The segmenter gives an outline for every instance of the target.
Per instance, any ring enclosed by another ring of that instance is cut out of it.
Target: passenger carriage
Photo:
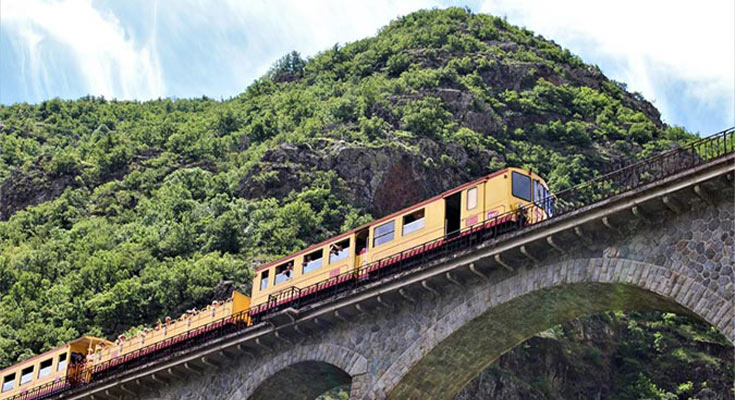
[[[168,318],[153,328],[140,332],[134,337],[128,338],[120,337],[114,342],[102,339],[86,336],[0,371],[3,383],[0,399],[25,400],[42,399],[75,386],[100,379],[121,368],[129,366],[131,362],[166,349],[171,349],[201,337],[212,331],[222,328],[226,325],[250,325],[250,320],[245,312],[250,306],[250,297],[234,291],[232,297],[222,302],[215,302],[203,309],[185,313],[175,320]]]
[[[433,249],[462,236],[507,223],[522,221],[539,221],[550,216],[552,207],[550,192],[544,180],[534,173],[517,168],[507,168],[448,191],[442,194],[286,257],[264,265],[256,270],[252,294],[253,304],[261,306],[251,311],[253,316],[285,304],[298,298],[303,298],[353,280],[363,279],[373,271],[383,268]],[[526,210],[515,215],[512,210]]]
[[[87,356],[95,348],[99,345],[108,345],[113,344],[107,340],[89,336],[85,336],[14,365],[1,371],[2,386],[0,390],[0,399],[14,398],[33,399],[49,396],[76,384],[84,383],[86,377],[83,370]],[[32,393],[28,392],[33,389]]]

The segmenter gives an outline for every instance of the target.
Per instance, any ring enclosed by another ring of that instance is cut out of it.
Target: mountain
[[[202,99],[137,102],[88,97],[73,101],[53,99],[37,105],[21,104],[0,107],[0,367],[85,334],[113,337],[120,333],[206,303],[229,283],[249,290],[253,267],[505,166],[529,168],[545,177],[553,190],[558,191],[645,156],[694,138],[682,128],[665,126],[653,105],[558,45],[496,17],[454,9],[419,11],[389,23],[374,37],[334,47],[305,61],[296,51],[285,56],[239,96],[225,101]],[[563,335],[530,341],[544,351],[576,342]],[[679,383],[640,371],[642,381],[674,393]],[[719,336],[708,356],[732,358],[732,348]],[[498,362],[502,371],[513,368],[513,357],[524,357],[519,348]],[[685,371],[701,359],[686,357],[671,365]],[[630,338],[623,334],[603,338],[624,347]],[[732,381],[732,367],[715,369],[724,376],[717,381]],[[615,319],[639,323],[636,314]],[[518,371],[515,380],[529,378]]]

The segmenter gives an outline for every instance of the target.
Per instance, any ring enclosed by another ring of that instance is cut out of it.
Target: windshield
[[[517,172],[512,172],[512,195],[517,198],[528,201],[531,201],[531,179],[529,176],[521,174]]]

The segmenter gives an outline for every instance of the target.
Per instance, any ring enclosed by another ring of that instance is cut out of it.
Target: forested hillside
[[[554,43],[493,16],[474,15],[462,9],[419,11],[388,24],[374,37],[334,47],[304,61],[296,52],[287,55],[238,97],[224,101],[202,99],[132,102],[90,97],[72,101],[53,99],[37,105],[19,104],[0,108],[0,368],[84,334],[111,336],[209,302],[216,293],[241,284],[248,291],[253,267],[507,165],[530,168],[546,177],[553,190],[559,191],[627,162],[692,139],[683,129],[665,126],[653,105]],[[732,367],[719,357],[732,357],[732,349],[714,334],[692,336],[695,344],[706,340],[720,382],[732,381]],[[670,367],[688,369],[702,359],[682,356]],[[640,335],[654,341],[654,328]],[[641,379],[658,380],[641,369]],[[658,382],[661,387],[684,382]],[[623,334],[608,340],[629,340]]]

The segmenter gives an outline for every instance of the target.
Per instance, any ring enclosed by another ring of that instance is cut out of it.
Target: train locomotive
[[[201,310],[191,310],[175,319],[168,318],[130,338],[120,336],[114,341],[87,336],[82,337],[0,371],[0,400],[26,400],[47,398],[110,376],[143,360],[149,360],[193,343],[206,343],[209,333],[224,329],[245,329],[264,320],[268,315],[287,307],[294,307],[325,298],[326,293],[336,293],[342,287],[354,288],[375,273],[387,274],[398,263],[451,244],[466,235],[502,226],[519,227],[551,218],[553,211],[553,197],[545,181],[533,172],[517,168],[507,168],[467,183],[424,201],[255,269],[251,297],[235,291],[227,301],[214,302]]]

